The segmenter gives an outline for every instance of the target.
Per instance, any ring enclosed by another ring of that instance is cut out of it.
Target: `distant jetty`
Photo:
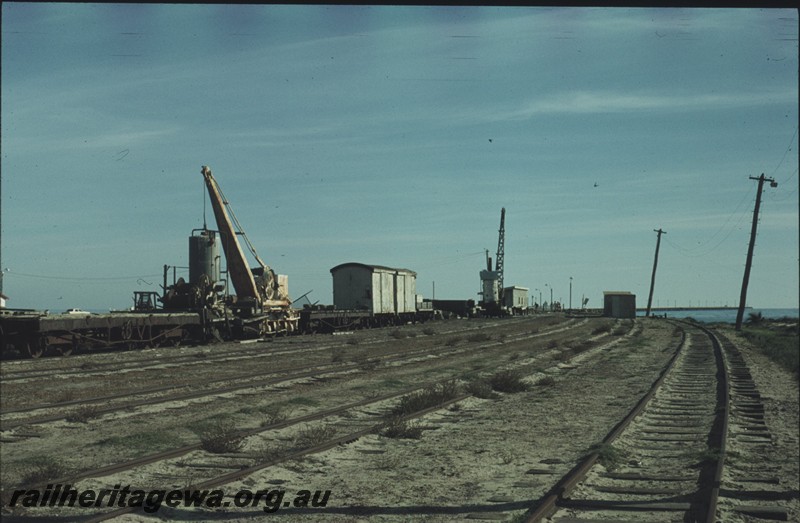
[[[716,306],[707,306],[705,307],[651,307],[651,312],[656,311],[666,312],[671,311],[690,311],[695,310],[699,311],[706,310],[738,310],[738,307]],[[637,308],[636,311],[646,311],[646,308]],[[745,309],[752,309],[752,307],[746,306]]]

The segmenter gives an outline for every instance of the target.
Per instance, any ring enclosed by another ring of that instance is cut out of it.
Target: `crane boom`
[[[504,244],[505,228],[504,224],[505,220],[505,210],[504,206],[501,210],[501,215],[499,233],[498,246],[496,255],[495,268],[498,275],[499,294],[502,303],[504,286],[503,281],[504,257]]]
[[[225,202],[210,169],[203,165],[201,171],[204,177],[206,185],[220,235],[222,244],[226,259],[228,273],[238,297],[260,299],[260,294],[253,274],[249,267],[241,246],[236,236],[236,232],[225,208]]]

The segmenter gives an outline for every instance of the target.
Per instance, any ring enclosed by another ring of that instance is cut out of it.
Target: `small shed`
[[[636,318],[636,308],[635,295],[627,291],[604,291],[604,310],[603,315],[607,317],[620,318]]]
[[[517,286],[512,286],[503,288],[503,305],[507,308],[519,312],[527,310],[529,297],[529,288]]]
[[[333,267],[330,271],[333,277],[333,301],[336,309],[353,310],[366,310],[374,314],[395,314],[412,313],[416,311],[416,273],[412,270],[350,262]]]

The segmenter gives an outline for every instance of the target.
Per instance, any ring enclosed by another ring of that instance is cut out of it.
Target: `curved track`
[[[738,351],[727,340],[722,343],[712,331],[698,325],[682,324],[687,333],[680,352],[647,394],[622,422],[604,439],[603,443],[559,481],[526,515],[526,522],[550,521],[568,523],[605,521],[634,522],[682,521],[711,523],[728,520],[731,510],[741,515],[771,519],[786,519],[786,510],[767,501],[778,496],[762,486],[770,484],[770,478],[765,476],[743,477],[741,469],[733,474],[726,471],[726,449],[730,437],[751,446],[769,444],[769,431],[763,422],[763,406],[752,378]],[[760,492],[751,498],[760,500],[760,504],[737,504],[732,509],[718,507],[720,495],[730,495],[725,484],[734,484],[736,479],[762,485]]]

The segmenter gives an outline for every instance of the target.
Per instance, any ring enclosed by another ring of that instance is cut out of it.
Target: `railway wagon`
[[[348,329],[378,327],[408,323],[426,321],[434,317],[435,312],[430,301],[421,300],[416,293],[416,272],[406,269],[352,262],[348,262],[336,266],[330,269],[333,281],[333,306],[325,307],[309,307],[300,312],[300,329],[304,332],[328,332]]]
[[[447,317],[454,316],[464,318],[471,318],[478,315],[478,309],[474,300],[470,299],[466,300],[450,300],[434,299],[432,302],[432,307],[442,312]]]
[[[5,354],[15,351],[24,357],[36,358],[46,353],[66,355],[77,349],[153,347],[163,345],[176,345],[187,339],[200,340],[204,335],[204,324],[202,315],[195,312],[112,312],[105,314],[50,314],[46,312],[29,311],[17,312],[6,310],[0,317],[0,351]]]

